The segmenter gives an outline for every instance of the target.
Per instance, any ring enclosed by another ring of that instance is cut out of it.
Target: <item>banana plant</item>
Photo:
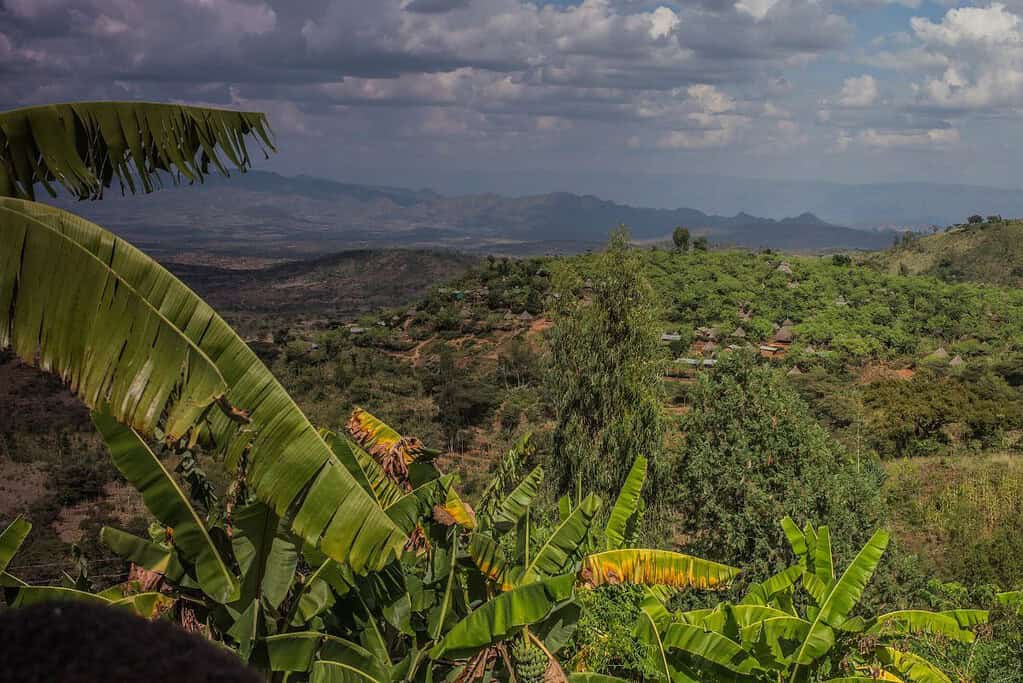
[[[601,534],[598,525],[601,501],[595,494],[583,498],[574,508],[566,497],[559,504],[560,518],[544,541],[537,542],[531,509],[538,496],[543,477],[543,468],[535,467],[496,505],[488,506],[478,528],[468,535],[468,555],[485,580],[485,601],[462,621],[456,624],[430,652],[434,660],[443,657],[466,660],[465,668],[475,679],[485,675],[488,662],[504,661],[507,668],[518,670],[517,660],[531,660],[530,649],[542,650],[552,671],[561,671],[555,656],[571,634],[580,610],[573,600],[576,591],[623,583],[681,588],[712,589],[725,586],[738,570],[701,559],[668,551],[622,548],[636,524],[641,504],[640,494],[645,478],[646,460],[640,457],[634,464]],[[509,649],[521,656],[508,657]]]
[[[248,488],[304,542],[359,573],[382,568],[399,557],[408,538],[338,460],[326,442],[260,360],[215,311],[152,259],[102,228],[68,212],[33,201],[39,184],[51,195],[58,184],[79,198],[99,198],[116,180],[122,192],[148,192],[158,188],[163,180],[201,182],[212,167],[226,174],[229,164],[244,172],[251,164],[245,141],[257,141],[266,153],[275,149],[263,114],[150,103],[91,102],[26,108],[0,113],[0,348],[11,348],[22,360],[58,375],[87,406],[133,429],[144,439],[156,438],[169,444],[200,443],[223,454],[230,466],[245,458]]]
[[[937,666],[905,648],[913,637],[936,634],[960,642],[972,642],[975,636],[971,628],[987,621],[987,613],[980,610],[954,610],[943,612],[901,610],[868,618],[852,615],[890,540],[886,532],[878,530],[841,574],[835,568],[828,527],[807,525],[801,530],[787,517],[781,523],[798,563],[760,583],[751,586],[738,604],[722,603],[713,608],[671,614],[657,600],[649,599],[643,604],[643,617],[636,627],[636,637],[650,645],[657,669],[667,681],[722,680],[775,682],[880,680],[929,682],[950,680]],[[802,587],[807,599],[797,599],[795,591]],[[805,601],[807,606],[801,615],[796,606]]]

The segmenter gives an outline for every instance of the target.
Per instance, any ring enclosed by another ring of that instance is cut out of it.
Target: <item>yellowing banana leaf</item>
[[[896,671],[906,680],[915,683],[951,683],[951,679],[931,663],[917,655],[888,647],[880,647],[874,652],[881,663]]]
[[[476,566],[487,578],[501,586],[504,591],[512,588],[508,573],[511,568],[499,544],[490,537],[480,533],[470,535],[467,551]]]
[[[888,544],[889,536],[884,530],[878,530],[857,555],[831,590],[821,607],[796,657],[797,664],[807,666],[827,652],[834,644],[834,632],[830,629],[840,627],[859,600],[866,586],[873,574]]]
[[[324,437],[334,453],[359,482],[367,492],[371,494],[382,508],[386,508],[394,504],[405,495],[404,491],[392,482],[378,463],[364,450],[347,437],[327,431],[323,431]]]
[[[379,459],[383,458],[391,454],[400,454],[406,466],[421,458],[435,456],[438,451],[427,449],[417,437],[404,437],[377,417],[360,408],[355,408],[352,413],[347,424],[348,431],[368,453]]]
[[[569,683],[627,683],[627,679],[589,672],[578,672],[569,674],[568,679]]]
[[[19,514],[6,528],[0,535],[0,573],[4,573],[10,562],[21,546],[33,526]]]
[[[635,516],[641,502],[641,492],[645,482],[647,467],[647,460],[642,456],[638,456],[628,474],[609,517],[605,530],[606,546],[607,550],[616,550],[624,546],[628,529]]]
[[[472,507],[461,498],[453,485],[447,486],[447,491],[444,503],[440,508],[443,512],[444,520],[450,518],[451,522],[471,531],[477,527],[477,519],[476,514]]]
[[[624,583],[647,585],[663,585],[681,588],[712,589],[724,587],[730,580],[739,574],[740,570],[696,557],[668,551],[645,549],[624,549],[593,554],[584,558],[579,574],[580,585],[587,587]]]
[[[213,310],[173,276],[135,248],[93,224],[61,210],[35,203],[0,197],[0,346],[12,345],[30,363],[40,351],[43,367],[61,373],[91,408],[105,403],[119,421],[128,422],[149,437],[161,414],[168,413],[166,433],[174,439],[202,417],[202,439],[235,456],[248,448],[248,482],[255,496],[292,520],[296,534],[357,572],[379,569],[400,554],[406,538],[339,460],[283,388],[249,348]],[[225,389],[230,414],[207,408]],[[103,268],[71,254],[75,249],[87,251]],[[13,300],[15,276],[18,280],[17,301]],[[39,335],[41,319],[48,333]]]
[[[920,610],[900,610],[877,616],[867,630],[869,634],[886,635],[937,634],[958,642],[969,643],[974,641],[975,635],[972,631],[966,630],[954,615]],[[963,619],[970,625],[986,622],[986,613],[983,613],[983,621],[974,621],[975,616],[964,614]]]
[[[239,591],[239,583],[210,536],[203,521],[192,506],[187,496],[161,462],[134,430],[120,424],[108,415],[93,413],[93,421],[108,446],[113,463],[130,484],[140,492],[149,511],[163,524],[172,530],[173,543],[195,567],[197,579],[204,592],[216,601],[224,603],[237,599]]]
[[[120,530],[109,527],[102,527],[100,534],[100,541],[117,556],[143,568],[163,575],[173,582],[180,582],[185,575],[185,569],[178,560],[175,552],[171,549]]]
[[[168,171],[173,182],[180,175],[190,181],[201,181],[211,163],[223,173],[227,173],[221,154],[242,171],[251,165],[245,142],[246,136],[253,136],[265,151],[274,149],[264,114],[144,102],[82,102],[30,107],[0,113],[0,195],[34,199],[34,185],[41,182],[52,195],[51,183],[58,182],[78,198],[96,198],[117,177],[123,191],[151,191],[162,182],[157,171]]]
[[[537,495],[544,476],[542,467],[537,466],[512,490],[499,506],[493,520],[494,527],[502,533],[514,528],[519,521],[523,517]]]
[[[485,603],[451,628],[443,640],[436,644],[429,654],[434,660],[443,657],[455,659],[468,658],[481,649],[500,642],[523,627],[543,620],[561,603],[572,596],[574,576],[566,575],[556,578],[530,583],[501,594]]]

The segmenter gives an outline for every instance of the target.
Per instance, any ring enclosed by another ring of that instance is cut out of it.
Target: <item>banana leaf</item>
[[[526,583],[545,577],[556,576],[568,570],[570,564],[576,557],[579,549],[589,533],[591,525],[602,504],[601,499],[592,493],[578,506],[569,517],[558,525],[527,566],[519,584]]]
[[[643,549],[624,549],[593,554],[584,558],[579,573],[580,585],[590,588],[603,585],[624,583],[646,585],[661,585],[682,588],[710,589],[721,588],[739,574],[740,570],[710,561],[670,551]]]
[[[185,576],[186,571],[178,559],[175,550],[111,527],[102,527],[100,534],[100,541],[117,556],[147,570],[162,574],[169,580],[175,583],[181,582]]]
[[[638,456],[627,476],[608,520],[605,530],[606,546],[607,550],[615,550],[624,547],[627,532],[635,517],[641,501],[641,492],[646,479],[647,461],[643,456]]]
[[[468,658],[481,649],[502,641],[523,627],[542,621],[562,602],[570,598],[573,592],[574,576],[567,575],[531,583],[501,594],[486,602],[452,627],[443,639],[435,645],[429,654],[434,660],[444,656],[454,659]]]
[[[57,208],[0,197],[0,346],[12,346],[23,360],[58,373],[90,408],[104,408],[116,419],[151,437],[159,423],[172,441],[198,424],[203,441],[225,451],[232,460],[248,451],[248,482],[256,497],[293,521],[293,529],[302,539],[359,573],[381,568],[400,554],[406,537],[338,459],[291,398],[249,348],[212,309],[163,268],[130,245],[97,226]],[[214,401],[224,410],[209,410]]]
[[[129,483],[140,492],[149,511],[163,524],[172,530],[174,546],[195,566],[197,579],[204,592],[216,601],[224,603],[237,599],[240,584],[214,543],[203,521],[173,477],[135,431],[120,424],[108,415],[93,413],[93,421],[108,446],[113,463]]]
[[[144,102],[81,102],[30,107],[0,113],[0,195],[34,199],[34,185],[41,182],[51,195],[55,194],[51,183],[59,183],[78,198],[99,198],[116,176],[122,190],[150,192],[161,184],[160,170],[176,183],[181,176],[191,182],[202,181],[211,164],[226,175],[225,157],[237,168],[244,171],[250,164],[245,138],[251,135],[266,151],[274,149],[264,114]]]
[[[880,561],[889,541],[889,535],[884,530],[878,530],[857,555],[828,594],[810,628],[796,656],[795,662],[799,665],[806,666],[825,654],[834,644],[834,633],[831,629],[840,627],[857,603]]]
[[[6,528],[0,535],[0,573],[6,572],[7,567],[31,530],[32,524],[19,515]]]
[[[542,482],[544,474],[542,467],[537,466],[507,495],[498,508],[493,521],[495,528],[502,533],[506,532],[515,527],[526,512],[539,492],[539,487]]]

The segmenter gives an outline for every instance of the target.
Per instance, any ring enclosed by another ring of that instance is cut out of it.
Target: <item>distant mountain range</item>
[[[637,241],[668,240],[675,225],[685,225],[696,235],[705,235],[716,244],[812,251],[836,249],[878,249],[892,244],[890,232],[858,230],[831,224],[808,212],[778,221],[741,213],[731,216],[709,215],[691,208],[663,209],[632,207],[591,196],[560,192],[520,197],[486,194],[446,197],[431,191],[351,184],[304,176],[287,177],[265,172],[252,172],[227,178],[212,178],[200,187],[168,188],[149,196],[121,197],[114,190],[103,202],[75,203],[72,208],[157,255],[190,251],[286,257],[303,257],[346,249],[396,246],[453,248],[464,251],[515,254],[580,251],[601,246],[612,228],[625,223]]]

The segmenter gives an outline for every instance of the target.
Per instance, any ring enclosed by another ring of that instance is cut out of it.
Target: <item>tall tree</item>
[[[674,229],[672,237],[676,250],[684,253],[688,250],[690,239],[690,232],[687,227],[679,226]]]
[[[691,393],[691,411],[684,417],[685,444],[674,475],[668,503],[681,519],[679,529],[690,539],[686,550],[700,552],[717,561],[738,562],[746,567],[749,578],[764,577],[785,567],[788,557],[780,551],[786,541],[776,521],[787,515],[799,520],[826,519],[836,540],[836,551],[848,558],[883,521],[884,507],[881,492],[884,471],[875,457],[854,458],[813,419],[807,406],[773,369],[760,363],[754,354],[746,352],[723,353],[712,373],[701,376]]]
[[[612,233],[607,249],[597,257],[589,276],[592,281],[591,301],[572,299],[562,310],[551,333],[546,383],[556,415],[550,470],[560,491],[579,492],[584,486],[608,497],[620,488],[637,456],[644,455],[654,463],[650,485],[656,488],[656,461],[663,440],[662,391],[663,352],[657,338],[654,293],[642,274],[639,259],[629,246],[629,233],[623,226]]]

